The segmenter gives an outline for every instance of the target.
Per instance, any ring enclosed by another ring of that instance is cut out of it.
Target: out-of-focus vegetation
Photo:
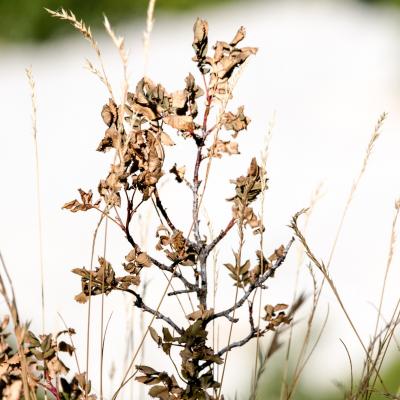
[[[49,8],[55,10],[61,8],[72,10],[78,18],[82,18],[87,24],[93,27],[99,26],[102,22],[102,15],[106,14],[110,21],[114,23],[135,18],[143,18],[148,6],[148,0],[29,0],[0,0],[0,42],[9,41],[26,41],[31,42],[42,41],[71,32],[68,26],[59,23],[50,17],[44,8]],[[177,12],[198,7],[211,6],[234,1],[236,0],[157,0],[157,11],[172,11]]]
[[[363,2],[373,4],[387,4],[396,6],[400,6],[400,0],[362,0]]]
[[[295,394],[294,400],[341,400],[345,398],[345,393],[349,394],[350,386],[350,379],[344,382],[332,376],[332,384],[331,389],[317,390],[310,384],[300,383],[299,387]],[[260,397],[262,399],[277,399],[281,398],[282,371],[276,370],[271,376],[266,374]],[[397,359],[384,368],[381,375],[386,387],[390,393],[400,393],[400,361]],[[369,400],[384,400],[390,398],[387,394],[381,387],[378,381],[374,387],[375,391],[371,396]],[[322,366],[327,360],[320,360]],[[319,355],[315,354],[316,358]],[[355,381],[358,378],[354,377]]]
[[[0,0],[0,42],[16,42],[20,41],[35,42],[41,41],[72,32],[63,24],[59,24],[44,11],[44,7],[56,10],[62,8],[72,10],[78,17],[83,19],[89,25],[95,28],[102,23],[102,13],[106,14],[110,21],[115,23],[135,18],[142,18],[147,8],[148,0],[28,0]],[[210,7],[224,3],[233,2],[239,0],[157,0],[157,11],[169,11],[178,12],[190,9],[204,7]],[[362,2],[372,4],[390,4],[400,6],[400,0],[361,0]]]

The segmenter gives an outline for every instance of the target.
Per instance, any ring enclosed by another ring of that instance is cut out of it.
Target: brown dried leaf
[[[177,168],[177,164],[173,164],[175,165],[171,168],[169,172],[175,175],[175,179],[180,183],[184,180],[186,170],[186,166],[178,167]]]
[[[65,375],[67,374],[69,370],[64,364],[61,360],[58,359],[58,357],[54,357],[49,361],[47,363],[47,367],[50,377],[53,378],[60,375]]]
[[[282,244],[279,248],[274,251],[274,253],[267,259],[271,262],[273,262],[280,258],[284,256],[285,252],[285,248]]]
[[[166,132],[162,131],[160,135],[160,140],[163,145],[171,146],[175,145],[175,143],[171,138]]]
[[[214,309],[205,310],[203,305],[200,305],[198,310],[191,313],[186,316],[187,319],[190,320],[194,321],[200,319],[205,320],[212,316],[214,313]]]
[[[118,287],[122,289],[128,289],[131,285],[136,286],[138,286],[140,283],[141,282],[140,275],[128,275],[123,277],[117,278],[119,284]]]
[[[223,123],[224,126],[226,130],[233,130],[235,133],[231,136],[236,137],[241,130],[247,129],[248,126],[251,121],[244,113],[244,107],[242,106],[237,109],[236,115],[231,112],[228,112],[224,114],[222,119]]]
[[[172,107],[177,109],[181,109],[185,108],[187,100],[187,96],[184,90],[180,90],[172,93]]]
[[[143,365],[136,365],[136,369],[145,374],[148,375],[158,374],[158,372],[154,369],[151,367]]]
[[[139,266],[147,267],[151,267],[152,263],[151,259],[150,258],[147,253],[143,252],[142,252],[137,256],[136,261]]]
[[[240,154],[238,147],[238,143],[233,141],[224,141],[220,139],[217,139],[214,143],[212,147],[209,151],[209,156],[212,157],[222,158],[222,153],[226,153],[230,155],[239,154]]]
[[[70,356],[71,355],[72,355],[75,350],[75,348],[71,345],[63,341],[60,341],[58,344],[58,350],[62,352],[68,352]]]
[[[85,304],[87,301],[87,296],[82,292],[80,293],[74,297],[75,301],[79,302],[77,303]]]
[[[202,74],[206,74],[209,70],[206,64],[206,60],[208,48],[208,25],[207,21],[199,19],[198,17],[193,27],[194,37],[192,46],[195,51],[196,56],[193,59],[193,61],[196,61],[199,68]]]
[[[151,108],[143,106],[139,104],[136,103],[131,106],[133,112],[146,118],[150,121],[156,120],[157,118],[156,114],[154,112]]]
[[[112,124],[116,124],[118,117],[118,112],[116,104],[110,99],[108,104],[104,105],[101,114],[104,123],[110,127]]]
[[[246,32],[245,28],[242,25],[237,32],[235,36],[231,42],[230,44],[231,46],[235,46],[241,41],[245,38]]]
[[[149,391],[149,395],[154,398],[157,398],[161,400],[169,400],[169,391],[166,386],[157,385],[155,386],[153,386]]]
[[[288,308],[288,306],[289,305],[285,304],[280,303],[280,304],[275,305],[274,310],[274,312],[278,312],[284,310]]]
[[[134,249],[132,249],[125,258],[127,260],[125,261],[131,262],[135,260],[136,258],[136,250]]]
[[[191,132],[195,129],[195,125],[192,116],[180,115],[169,115],[163,118],[163,119],[165,123],[169,125],[173,128],[182,131],[187,131]]]
[[[149,327],[149,331],[152,338],[156,343],[159,347],[161,345],[162,341],[161,337],[157,334],[156,330],[152,327]]]

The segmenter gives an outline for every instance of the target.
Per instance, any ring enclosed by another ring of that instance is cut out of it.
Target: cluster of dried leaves
[[[99,198],[94,202],[92,192],[80,190],[80,199],[66,203],[63,207],[73,212],[96,209],[119,226],[133,248],[121,263],[126,274],[118,278],[110,262],[99,257],[99,267],[92,270],[77,267],[72,271],[81,277],[82,291],[76,297],[77,301],[84,302],[91,296],[110,293],[115,290],[131,293],[134,297],[134,305],[164,321],[169,327],[164,326],[160,336],[152,326],[149,332],[159,348],[170,357],[180,357],[179,380],[172,374],[142,365],[136,366],[140,374],[135,380],[150,386],[149,396],[161,399],[221,399],[220,385],[214,372],[215,365],[224,363],[223,355],[234,348],[242,346],[251,340],[290,322],[291,318],[284,314],[285,305],[266,306],[265,326],[255,326],[252,307],[255,291],[265,289],[264,283],[284,261],[291,242],[286,248],[282,246],[267,258],[258,250],[256,254],[256,263],[252,268],[250,259],[242,264],[239,252],[235,252],[235,264],[225,264],[236,286],[243,289],[243,294],[230,308],[217,312],[206,304],[210,284],[207,274],[207,261],[211,252],[236,224],[242,231],[248,227],[253,234],[262,234],[264,228],[261,220],[252,207],[261,192],[267,189],[265,173],[253,157],[247,173],[231,182],[235,185],[235,195],[227,201],[232,202],[232,219],[215,239],[209,241],[202,235],[198,218],[202,188],[204,193],[207,177],[200,177],[200,167],[204,161],[239,153],[238,143],[233,140],[248,127],[250,120],[244,113],[244,106],[239,107],[236,112],[226,112],[226,105],[232,96],[231,89],[233,75],[248,57],[256,53],[257,48],[237,46],[246,36],[242,26],[230,42],[218,41],[213,47],[213,56],[208,53],[208,23],[199,19],[194,24],[194,58],[202,78],[202,88],[197,84],[192,73],[186,77],[184,89],[169,92],[160,84],[154,84],[147,76],[139,81],[134,92],[127,92],[125,102],[119,106],[111,98],[100,113],[107,128],[96,150],[102,152],[114,150],[115,158],[106,177],[100,180],[98,187]],[[186,166],[179,166],[179,160],[167,169],[177,181],[187,186],[192,193],[193,199],[192,228],[186,234],[174,224],[163,205],[158,188],[161,179],[165,174],[165,154],[170,146],[174,146],[179,136],[187,140],[193,140],[197,148],[194,158],[194,179],[186,178]],[[188,325],[181,326],[169,317],[147,305],[136,289],[140,284],[142,269],[154,267],[172,274],[171,279],[179,279],[184,288],[168,295],[194,293],[197,297],[199,309],[186,316]],[[208,339],[208,324],[218,318],[226,318],[233,323],[239,321],[231,315],[245,303],[249,306],[250,333],[246,337],[219,350],[210,347]],[[170,264],[160,261],[142,249],[131,233],[132,216],[150,199],[162,223],[155,233],[158,240],[156,251],[162,252]],[[211,111],[218,106],[220,110],[213,124],[209,122]]]
[[[72,356],[76,348],[60,338],[63,336],[76,334],[72,328],[53,334],[36,336],[25,326],[16,328],[13,336],[9,320],[6,316],[2,321],[0,327],[0,391],[2,399],[17,400],[23,398],[23,393],[24,378],[27,385],[28,393],[35,398],[39,389],[45,390],[58,400],[70,400],[83,398],[86,392],[88,399],[95,399],[95,395],[90,395],[90,382],[86,381],[85,373],[77,373],[70,378],[66,377],[69,369],[62,360],[62,352]],[[18,342],[16,347],[10,339],[14,339]],[[16,348],[22,349],[22,354]]]
[[[262,216],[257,214],[254,204],[267,188],[266,172],[253,157],[246,174],[230,182],[235,185],[235,194],[227,200],[232,204],[232,218],[215,238],[209,238],[203,233],[199,214],[212,159],[241,154],[236,139],[241,131],[247,130],[250,120],[245,114],[243,105],[234,112],[226,111],[239,67],[252,55],[256,54],[257,48],[238,46],[246,36],[242,26],[230,42],[216,41],[211,56],[208,49],[208,23],[198,18],[194,25],[193,56],[201,77],[201,85],[197,84],[193,75],[189,73],[182,89],[171,92],[145,77],[138,82],[134,92],[126,91],[120,104],[116,102],[102,63],[98,46],[89,28],[72,13],[61,9],[60,13],[48,10],[54,16],[71,23],[92,45],[101,62],[102,72],[89,62],[89,67],[107,87],[111,97],[100,112],[106,128],[103,137],[97,147],[98,152],[114,151],[114,160],[106,175],[99,182],[95,199],[92,191],[79,190],[80,197],[65,204],[63,208],[75,212],[96,210],[118,226],[132,248],[117,267],[121,274],[103,257],[98,257],[98,266],[94,268],[74,268],[72,272],[80,277],[81,290],[74,300],[84,304],[94,296],[108,295],[116,290],[133,295],[135,307],[161,321],[163,325],[160,333],[150,324],[147,329],[156,346],[172,361],[177,375],[145,365],[136,365],[136,372],[127,379],[134,359],[112,399],[116,399],[121,389],[134,377],[136,381],[150,387],[148,393],[150,397],[162,400],[223,400],[222,385],[228,352],[272,332],[272,340],[258,367],[256,362],[252,399],[256,399],[257,385],[268,358],[282,346],[278,338],[305,300],[303,294],[294,300],[291,308],[282,303],[264,305],[255,321],[253,308],[256,293],[266,289],[265,282],[273,276],[285,260],[294,238],[285,246],[281,245],[268,258],[260,248],[251,259],[242,260],[245,234],[262,235],[264,231]],[[94,400],[98,397],[92,393],[87,371],[72,374],[64,362],[64,356],[76,355],[72,340],[73,328],[51,334],[35,336],[26,325],[20,323],[12,282],[0,256],[11,291],[7,289],[0,272],[0,292],[11,314],[0,322],[0,396],[7,400],[35,400],[41,390],[58,400]],[[386,280],[385,276],[375,333],[368,348],[364,344],[343,303],[326,265],[316,258],[296,222],[304,210],[294,216],[290,226],[304,248],[309,259],[325,277],[318,289],[313,272],[314,298],[303,345],[290,386],[283,380],[282,398],[292,399],[301,373],[310,355],[305,356],[315,312],[323,285],[326,280],[363,348],[366,358],[358,387],[353,387],[353,372],[350,392],[344,394],[347,399],[370,398],[378,380],[387,397],[398,398],[390,395],[379,374],[395,329],[400,323],[400,312],[397,306],[389,323],[378,333],[379,320]],[[196,296],[197,309],[187,315],[183,324],[149,306],[139,292],[143,274],[151,267],[170,275],[167,292],[173,279],[183,288],[167,293],[171,296],[190,295]],[[209,256],[235,225],[239,233],[238,247],[233,252],[234,262],[225,264],[236,290],[231,307],[221,310],[208,306],[211,284],[208,275]],[[164,206],[159,192],[160,180],[168,173],[192,192],[191,228],[186,232],[176,226]],[[143,250],[132,234],[133,217],[145,202],[151,203],[161,223],[155,232],[157,257],[149,249]],[[225,347],[217,348],[208,335],[216,319],[228,319],[232,327],[240,321],[235,311],[247,305],[249,333],[237,341],[231,342],[231,333]],[[187,168],[177,160],[167,167],[164,154],[181,139],[193,141],[196,147],[193,163],[193,177],[187,177]],[[386,114],[382,114],[369,144],[361,172],[351,191],[344,215],[364,171]],[[106,18],[105,23],[107,31],[118,48],[125,69],[127,60],[123,39],[115,35]],[[400,207],[397,200],[387,272],[390,266],[395,238],[395,229]],[[222,377],[218,373],[217,365],[223,365]],[[61,338],[69,335],[70,344]],[[214,122],[209,123],[216,108]],[[201,169],[207,160],[207,168]]]
[[[92,191],[79,190],[80,198],[66,203],[63,208],[75,212],[96,210],[118,226],[132,248],[116,269],[103,257],[98,257],[98,266],[94,268],[74,268],[73,272],[81,278],[81,291],[74,299],[83,304],[91,297],[119,291],[131,294],[134,299],[133,305],[165,323],[161,335],[150,325],[148,330],[156,345],[172,360],[180,359],[178,376],[143,365],[137,365],[136,381],[150,386],[149,396],[163,400],[222,399],[221,378],[216,374],[215,366],[223,364],[226,353],[291,322],[291,314],[285,314],[286,305],[266,306],[264,322],[260,319],[255,323],[253,316],[253,304],[256,291],[266,289],[265,283],[283,263],[292,241],[286,247],[280,246],[270,257],[265,257],[261,250],[255,254],[255,261],[241,261],[242,239],[233,264],[226,264],[237,290],[241,287],[243,294],[235,298],[231,307],[223,310],[215,310],[207,305],[211,283],[208,274],[208,260],[211,253],[235,225],[242,234],[247,230],[256,235],[261,235],[264,229],[261,219],[252,207],[266,187],[265,172],[253,157],[246,175],[231,181],[235,186],[235,195],[228,200],[232,205],[232,216],[218,236],[211,240],[203,233],[199,213],[212,159],[239,153],[239,146],[235,140],[241,131],[246,130],[250,122],[241,105],[236,112],[226,111],[227,105],[232,96],[232,83],[239,68],[258,49],[238,46],[245,37],[245,31],[242,26],[230,42],[218,41],[213,47],[214,53],[210,55],[208,49],[208,23],[198,18],[194,25],[193,56],[201,76],[201,88],[197,83],[193,75],[189,74],[182,89],[171,92],[145,77],[138,82],[134,92],[127,91],[119,105],[112,96],[100,111],[106,128],[97,148],[99,152],[114,151],[114,160],[107,173],[99,182],[96,197]],[[59,353],[65,352],[71,355],[76,349],[60,339],[61,335],[75,333],[71,329],[52,335],[36,336],[25,328],[19,333],[17,351],[8,345],[5,319],[0,330],[1,360],[0,388],[3,398],[12,399],[21,398],[22,389],[35,393],[40,386],[57,399],[95,399],[90,393],[90,382],[85,372],[74,375],[69,381],[66,377],[67,369]],[[143,272],[150,268],[157,268],[179,282],[183,289],[168,293],[173,296],[195,294],[198,308],[186,316],[186,322],[183,326],[168,316],[149,306],[139,293]],[[170,217],[159,194],[160,179],[168,173],[192,192],[192,225],[188,233],[178,228]],[[210,323],[220,318],[224,318],[236,325],[235,311],[244,305],[248,305],[249,335],[220,349],[210,346],[209,333]],[[152,255],[152,251],[142,249],[132,233],[133,218],[145,202],[151,203],[161,222],[155,234],[158,240],[155,250],[162,258]],[[179,166],[179,159],[171,166],[166,166],[165,155],[169,148],[182,139],[193,141],[196,147],[193,178],[186,177],[186,166]],[[63,10],[52,15],[71,22],[92,44],[99,56],[98,48],[89,29],[71,13]],[[107,24],[107,29],[123,55],[123,40],[118,39]],[[28,372],[24,375],[21,355]],[[110,88],[104,73],[101,80]],[[27,383],[22,382],[22,376],[27,376]],[[124,380],[113,398],[117,397]],[[206,161],[207,168],[201,169]]]

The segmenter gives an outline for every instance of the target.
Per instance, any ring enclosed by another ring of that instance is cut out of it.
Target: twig
[[[168,296],[175,296],[177,295],[190,293],[197,292],[200,290],[196,287],[197,288],[190,289],[176,290],[172,292],[168,293]]]
[[[276,260],[274,264],[270,269],[266,271],[266,273],[258,278],[255,283],[249,285],[244,294],[233,306],[223,311],[214,314],[207,319],[207,323],[211,321],[216,318],[225,317],[237,308],[241,307],[249,297],[254,290],[258,287],[262,287],[263,283],[268,279],[274,276],[275,271],[282,265],[286,258],[288,252],[294,241],[294,237],[293,236],[285,248],[283,255]]]
[[[168,317],[163,314],[158,310],[155,310],[145,304],[141,296],[133,290],[131,289],[117,289],[131,294],[136,298],[136,299],[134,303],[135,306],[151,314],[157,318],[155,319],[161,319],[168,323],[172,328],[182,335],[184,331],[183,329],[178,327],[172,320],[172,319]]]
[[[225,229],[221,231],[219,235],[208,245],[206,246],[206,250],[207,254],[211,252],[215,247],[227,234],[232,228],[235,224],[235,220],[236,219],[232,218],[227,225]]]
[[[176,231],[176,229],[174,225],[170,219],[161,201],[157,188],[154,190],[154,194],[156,205],[160,211],[166,221],[168,225],[172,231]]]

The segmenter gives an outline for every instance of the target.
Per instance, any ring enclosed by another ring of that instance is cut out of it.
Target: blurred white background
[[[230,217],[230,207],[224,200],[233,192],[228,180],[244,173],[251,157],[260,155],[269,123],[275,120],[268,162],[269,190],[266,195],[265,238],[267,252],[288,241],[292,233],[287,226],[295,212],[308,205],[313,191],[323,181],[323,195],[311,217],[307,235],[318,257],[327,259],[350,187],[360,168],[371,133],[380,114],[386,110],[388,116],[364,177],[351,205],[331,268],[332,275],[355,323],[366,343],[373,330],[388,250],[395,199],[400,195],[399,140],[400,72],[400,14],[391,9],[379,9],[349,2],[250,2],[202,11],[200,16],[209,22],[211,42],[231,39],[240,25],[247,27],[246,45],[259,47],[259,53],[248,64],[235,90],[235,99],[229,108],[232,112],[243,103],[252,123],[240,139],[241,155],[215,161],[205,206],[217,233]],[[60,209],[64,203],[75,198],[77,188],[96,189],[98,180],[105,175],[111,158],[94,151],[105,130],[99,112],[108,99],[106,89],[83,67],[85,58],[96,59],[90,46],[77,34],[69,38],[35,46],[4,46],[0,48],[1,128],[0,164],[2,189],[0,200],[0,248],[14,279],[20,309],[24,318],[31,320],[33,329],[40,332],[40,277],[34,154],[30,116],[30,93],[24,69],[31,65],[36,83],[43,217],[46,312],[46,330],[63,329],[58,313],[78,332],[76,341],[83,364],[86,327],[86,307],[74,302],[73,297],[80,289],[79,279],[70,273],[71,267],[89,266],[92,235],[98,216],[90,213],[72,214]],[[192,25],[199,11],[179,16],[158,14],[156,9],[156,21],[151,41],[148,77],[164,85],[168,91],[181,89],[187,72],[197,73],[192,58]],[[348,363],[340,338],[351,348],[354,360],[361,359],[362,351],[327,286],[318,312],[322,321],[329,304],[329,321],[318,351],[310,362],[305,375],[317,385],[332,387],[332,379],[348,379]],[[130,304],[115,294],[106,300],[107,315],[113,313],[107,340],[106,365],[112,360],[118,370],[125,356],[127,311]],[[247,393],[255,347],[250,345],[235,352],[229,362],[225,388],[229,395]],[[298,251],[294,248],[285,265],[269,285],[265,303],[291,302],[296,272]],[[114,27],[125,38],[130,51],[130,76],[133,89],[143,73],[143,23]],[[164,186],[165,203],[182,226],[187,226],[190,214],[173,179]],[[111,81],[120,88],[122,73],[117,53],[107,36],[96,30]],[[383,311],[388,316],[399,296],[399,258],[396,250]],[[117,267],[129,249],[117,231],[110,227],[107,256]],[[98,384],[98,314],[100,299],[95,299],[91,367],[95,389]],[[167,281],[158,275],[150,279],[146,294],[149,304],[156,306]],[[222,266],[219,304],[228,304],[233,289]],[[220,252],[219,265],[231,261],[236,234],[231,233]],[[145,358],[172,370],[170,364],[158,359],[154,344],[149,338]],[[310,294],[311,281],[304,263],[300,273],[300,288]],[[155,221],[151,221],[148,235],[149,248],[153,251]],[[135,314],[135,340],[140,339],[139,314]],[[242,328],[235,328],[234,336],[238,338],[247,331],[245,318]],[[175,299],[167,310],[180,311]],[[102,255],[102,232],[96,253]],[[178,154],[192,164],[193,156]],[[118,371],[114,382],[121,380]],[[137,220],[135,230],[142,229]]]

